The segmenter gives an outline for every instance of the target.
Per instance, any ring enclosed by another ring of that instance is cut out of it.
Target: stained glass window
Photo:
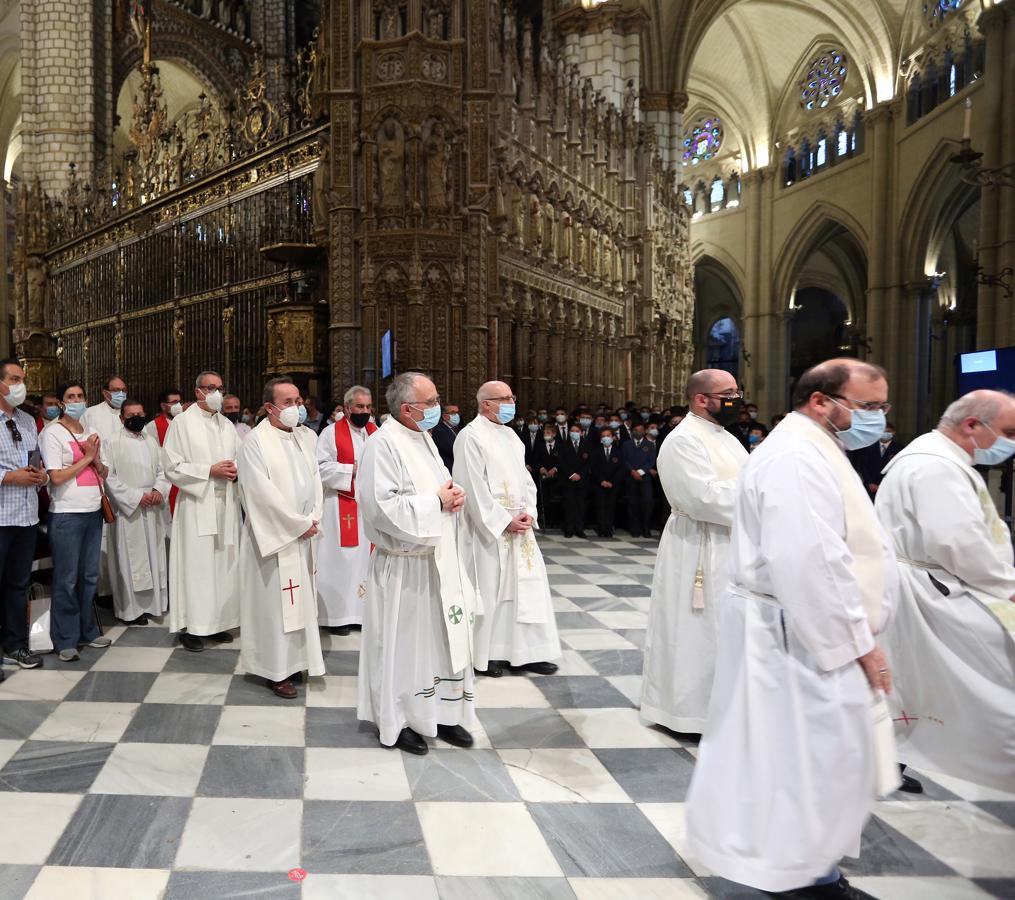
[[[696,165],[715,156],[722,144],[723,138],[722,126],[718,116],[713,116],[706,119],[699,121],[685,138],[683,144],[684,148],[683,157],[684,162]]]
[[[849,136],[844,126],[841,126],[837,134],[837,155],[841,157],[847,155],[849,147]]]
[[[839,50],[829,48],[824,51],[810,65],[806,76],[801,83],[801,104],[807,111],[827,107],[830,102],[841,94],[847,75],[847,62],[845,54]]]
[[[933,27],[940,23],[962,6],[963,0],[929,0],[923,4],[923,13],[928,25]]]

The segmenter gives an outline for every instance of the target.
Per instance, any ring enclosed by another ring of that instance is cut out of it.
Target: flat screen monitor
[[[1001,389],[1015,393],[1015,347],[1006,347],[958,354],[957,361],[959,394],[963,395],[977,389]]]

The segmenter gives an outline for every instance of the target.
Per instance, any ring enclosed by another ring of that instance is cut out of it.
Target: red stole
[[[353,478],[349,492],[338,491],[338,500],[340,547],[359,547],[358,526],[358,505],[355,498],[355,478]],[[354,449],[348,416],[344,416],[336,423],[334,428],[337,462],[341,464],[351,465],[355,463]],[[365,427],[368,438],[378,428],[369,420]]]
[[[170,419],[161,412],[154,420],[156,427],[160,448],[164,443],[170,423]],[[175,506],[179,490],[174,484],[170,489],[169,498],[169,504],[171,516],[175,511]]]

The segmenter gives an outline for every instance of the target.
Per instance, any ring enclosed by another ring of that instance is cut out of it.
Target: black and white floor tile
[[[62,664],[50,655],[41,671],[8,670],[0,690],[0,900],[110,900],[268,898],[379,900],[671,900],[764,896],[714,877],[686,850],[684,803],[697,748],[638,722],[637,706],[655,541],[582,541],[542,536],[565,652],[559,674],[549,677],[509,676],[477,683],[477,747],[462,751],[437,742],[423,759],[378,747],[374,728],[355,719],[358,634],[326,638],[328,672],[292,703],[277,699],[259,682],[238,673],[238,644],[215,646],[198,655],[179,649],[162,626],[108,629],[116,643],[107,651],[86,650],[79,664]],[[865,835],[862,857],[843,866],[855,883],[883,900],[969,900],[1015,896],[1015,797],[948,779],[926,780],[926,795],[899,795],[879,804]]]

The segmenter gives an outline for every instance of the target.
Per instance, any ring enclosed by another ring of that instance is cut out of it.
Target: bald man
[[[992,788],[1011,791],[1015,785],[1015,614],[1015,572],[1011,536],[974,465],[995,465],[1006,461],[1015,451],[1015,396],[1002,392],[981,390],[963,396],[948,407],[935,430],[916,439],[889,463],[876,499],[876,513],[891,537],[901,567],[899,608],[884,647],[896,681],[892,704],[902,762],[919,769],[959,777]]]
[[[661,447],[656,465],[663,491],[671,508],[657,551],[645,648],[640,713],[645,723],[662,725],[674,731],[701,734],[704,729],[713,680],[717,630],[716,606],[727,584],[727,558],[737,477],[748,456],[741,442],[724,427],[738,417],[743,398],[733,374],[722,370],[708,369],[692,374],[685,388],[690,411]]]
[[[793,410],[746,461],[737,484],[729,556],[729,587],[718,605],[719,637],[708,725],[701,742],[686,806],[689,846],[693,856],[719,876],[768,892],[791,892],[794,897],[846,899],[871,896],[849,885],[836,868],[841,856],[859,857],[861,832],[877,799],[900,784],[890,716],[883,695],[891,689],[889,666],[874,637],[889,623],[898,581],[894,551],[845,452],[872,444],[884,430],[889,385],[882,369],[856,360],[834,359],[810,369],[800,377],[793,391]]]
[[[454,479],[466,492],[463,544],[467,568],[480,600],[474,634],[474,664],[477,672],[498,678],[506,666],[549,676],[558,670],[552,660],[562,655],[545,565],[533,532],[537,522],[537,495],[534,483],[525,465],[525,447],[510,427],[516,412],[515,398],[508,384],[494,381],[482,385],[477,393],[478,416],[458,434],[454,447]]]

